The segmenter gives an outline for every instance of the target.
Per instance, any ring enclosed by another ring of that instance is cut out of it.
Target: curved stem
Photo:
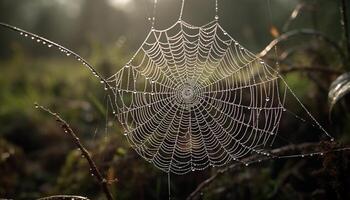
[[[292,152],[298,152],[305,151],[319,147],[320,147],[320,143],[302,143],[304,144],[286,146],[272,150],[271,149],[271,154],[275,156],[268,157],[261,159],[256,155],[248,157],[243,160],[245,163],[254,164],[272,160],[277,159],[281,159],[300,158],[309,157],[319,155],[317,156],[322,156],[325,154],[333,152],[348,151],[350,150],[350,146],[328,150],[328,151],[308,153],[309,154],[292,154],[285,156],[278,156],[288,154]],[[197,187],[186,199],[189,200],[197,199],[197,198],[201,192],[219,177],[224,174],[230,171],[235,170],[241,169],[242,165],[241,163],[235,163],[220,170],[218,170],[210,177],[202,182]]]
[[[81,63],[91,71],[93,75],[100,79],[101,83],[103,83],[109,91],[109,92],[113,94],[114,92],[113,88],[103,76],[97,71],[93,65],[86,61],[83,57],[71,50],[59,44],[48,39],[30,32],[11,25],[4,23],[0,22],[0,27],[3,27],[10,30],[17,32],[26,37],[30,37],[32,40],[36,40],[37,42],[48,46],[49,48],[54,47],[60,51],[60,52],[65,54],[65,55],[74,57],[75,59]]]
[[[277,38],[270,42],[258,55],[258,57],[264,57],[269,52],[277,45],[282,42],[286,41],[294,37],[301,35],[307,35],[316,36],[324,41],[334,48],[338,53],[342,61],[343,65],[346,65],[346,57],[339,45],[327,36],[320,32],[316,31],[312,29],[297,29],[299,30],[295,30],[287,32],[281,35]]]

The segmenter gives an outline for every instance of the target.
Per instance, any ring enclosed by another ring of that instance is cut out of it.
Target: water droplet
[[[28,34],[24,34],[25,37],[28,37]]]
[[[36,40],[37,42],[41,42],[41,40],[39,39]]]
[[[217,14],[215,17],[215,20],[218,20],[219,18],[219,16]]]
[[[23,32],[20,32],[20,35],[23,35]]]
[[[321,153],[319,154],[322,156],[325,154]]]
[[[153,80],[150,82],[153,84],[156,82]]]
[[[151,17],[148,17],[148,20],[151,21]]]
[[[331,138],[332,143],[335,139],[333,138]]]
[[[44,41],[41,43],[45,45],[47,43]]]
[[[125,68],[129,68],[131,66],[127,65],[126,64]]]
[[[49,48],[50,48],[54,45],[49,44],[48,47]]]
[[[250,165],[247,163],[244,165],[247,167]]]
[[[107,91],[109,89],[106,87],[103,89]]]
[[[132,93],[136,94],[138,92],[135,91]]]
[[[37,105],[34,107],[37,109],[40,107]]]
[[[127,133],[124,133],[124,136],[127,136]]]
[[[116,111],[113,111],[113,114],[116,114]]]
[[[286,111],[288,110],[285,108],[283,108],[284,113]]]
[[[34,38],[36,37],[31,37],[32,40],[36,39]]]
[[[104,83],[103,79],[102,81],[101,79],[100,83]]]
[[[269,97],[265,97],[267,98],[265,99],[267,102],[271,100],[270,99]]]
[[[91,172],[91,176],[94,176],[93,172],[92,174]]]

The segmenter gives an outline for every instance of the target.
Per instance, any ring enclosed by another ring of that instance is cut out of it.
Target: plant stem
[[[256,155],[253,155],[244,159],[242,159],[243,163],[257,163],[264,162],[276,159],[281,159],[300,158],[316,156],[321,156],[325,155],[329,153],[336,152],[350,151],[350,146],[340,147],[342,148],[337,148],[330,146],[332,148],[325,151],[319,151],[311,153],[305,154],[293,154],[293,152],[300,152],[311,151],[316,148],[320,148],[320,143],[304,143],[302,144],[294,145],[290,145],[275,149],[270,152],[273,156],[264,158],[260,158]],[[238,162],[220,169],[215,172],[207,179],[200,183],[197,187],[185,200],[193,200],[198,199],[199,194],[207,187],[218,178],[228,172],[237,170],[242,169],[242,163]],[[288,153],[290,155],[283,156]]]
[[[340,57],[343,64],[344,65],[346,65],[346,56],[343,51],[341,47],[334,41],[323,33],[316,31],[312,29],[299,29],[290,31],[284,33],[269,43],[261,52],[257,54],[258,57],[262,57],[266,56],[269,52],[275,48],[275,46],[282,42],[284,42],[294,37],[303,35],[306,36],[315,36],[319,39],[325,42],[331,47],[336,50]]]
[[[80,141],[79,137],[78,137],[67,122],[62,118],[61,118],[59,114],[53,112],[47,108],[44,107],[36,103],[35,104],[36,108],[39,108],[44,111],[53,116],[60,125],[64,132],[68,134],[73,140],[73,141],[78,148],[79,148],[81,152],[83,157],[87,160],[90,167],[91,172],[98,181],[107,199],[108,200],[113,200],[113,198],[110,191],[109,190],[108,185],[108,181],[104,178],[99,170],[96,165],[87,149],[86,149]]]
[[[348,20],[348,16],[347,12],[348,6],[347,0],[341,0],[341,5],[340,9],[341,15],[341,24],[343,28],[344,32],[345,40],[346,40],[347,54],[348,60],[350,60],[350,38]]]

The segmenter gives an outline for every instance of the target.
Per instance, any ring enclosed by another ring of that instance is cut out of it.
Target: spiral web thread
[[[279,74],[262,60],[244,48],[227,33],[216,20],[200,27],[194,26],[181,19],[169,28],[164,30],[152,29],[141,47],[127,64],[120,71],[106,80],[110,85],[114,85],[114,109],[119,111],[115,114],[125,130],[124,134],[137,153],[163,171],[178,174],[184,174],[190,171],[202,170],[210,166],[222,166],[233,161],[239,161],[247,155],[253,153],[263,156],[271,156],[263,150],[265,145],[272,143],[278,131],[280,120],[285,110],[284,103],[288,87],[280,87],[279,80],[283,80]]]

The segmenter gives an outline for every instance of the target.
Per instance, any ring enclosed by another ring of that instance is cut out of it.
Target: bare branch
[[[99,81],[105,85],[105,90],[108,90],[109,94],[114,94],[114,89],[109,83],[96,69],[96,68],[80,55],[66,47],[63,46],[46,38],[33,33],[19,28],[5,23],[0,22],[0,27],[6,28],[6,29],[14,31],[25,37],[26,37],[30,38],[38,43],[46,46],[50,48],[55,48],[59,51],[67,56],[73,57],[74,58],[78,61],[84,66],[88,68],[94,76],[101,80]]]
[[[310,72],[311,71],[325,73],[339,75],[343,73],[345,72],[341,70],[332,69],[330,68],[320,67],[314,66],[316,67],[310,66],[312,67],[304,66],[299,66],[293,67],[295,66],[291,66],[289,67],[280,69],[280,73],[290,73],[296,71],[306,71]]]
[[[294,37],[302,35],[306,35],[315,36],[324,41],[334,48],[338,53],[344,65],[346,64],[346,57],[343,52],[339,45],[327,36],[320,32],[310,29],[300,29],[296,30],[290,31],[281,35],[277,38],[270,42],[270,44],[265,47],[265,49],[260,52],[257,56],[259,57],[263,57],[267,55],[274,47],[280,43],[288,40]]]
[[[285,23],[282,29],[284,32],[287,31],[292,21],[296,19],[299,15],[301,11],[305,6],[305,3],[298,3],[296,7],[294,9],[287,21]]]
[[[274,156],[266,157],[263,159],[260,158],[256,155],[251,156],[244,159],[239,163],[235,163],[229,166],[222,169],[217,170],[213,175],[199,184],[195,190],[187,197],[187,200],[191,200],[196,199],[203,189],[204,189],[208,186],[215,180],[222,175],[230,171],[241,169],[238,167],[242,167],[243,163],[253,164],[262,162],[276,159],[295,158],[301,158],[309,156],[309,157],[318,155],[321,156],[327,153],[333,152],[346,151],[350,151],[350,146],[348,147],[340,148],[322,152],[316,152],[305,154],[291,154],[294,152],[310,151],[313,149],[321,147],[319,143],[305,143],[297,145],[290,145],[275,149],[270,152]],[[287,156],[282,156],[287,154]]]
[[[75,145],[79,148],[81,152],[83,157],[87,160],[90,167],[91,172],[98,181],[105,195],[108,200],[113,200],[113,198],[110,191],[109,190],[108,185],[108,181],[104,178],[99,170],[96,165],[87,149],[84,147],[79,138],[75,133],[70,126],[64,119],[60,117],[60,115],[36,103],[35,104],[36,108],[39,108],[49,114],[53,116],[60,125],[64,132],[68,134],[72,139]]]

